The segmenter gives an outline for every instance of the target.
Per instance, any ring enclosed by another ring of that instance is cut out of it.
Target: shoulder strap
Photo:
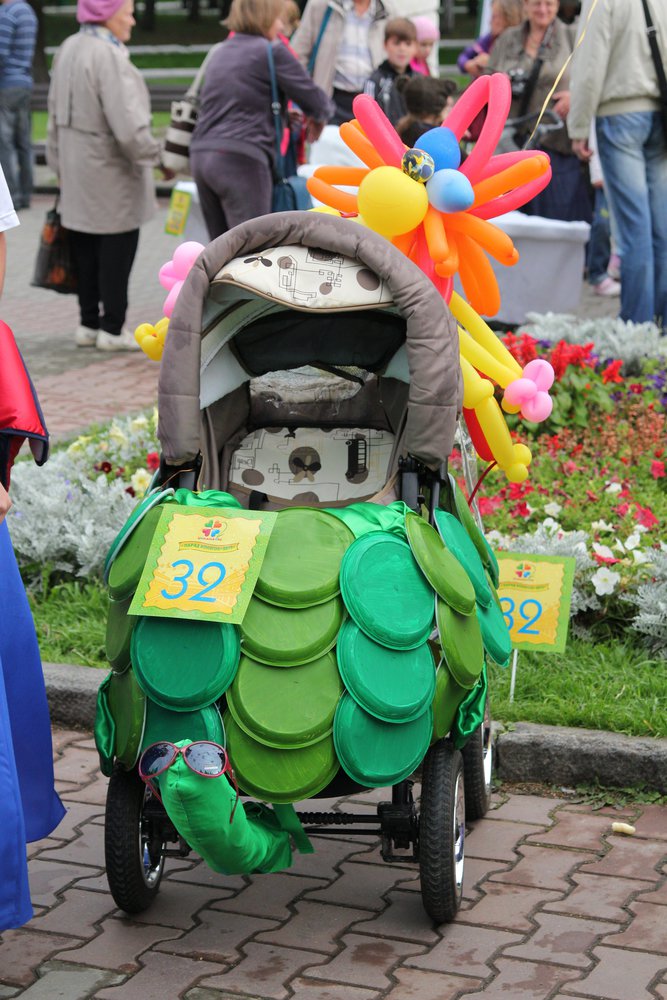
[[[657,37],[657,30],[652,21],[651,15],[647,0],[642,0],[647,29],[648,39],[652,57],[655,67],[661,97],[663,102],[667,104],[667,80],[661,55]]]
[[[212,56],[223,43],[216,43],[209,51],[206,55],[193,80],[186,92],[185,97],[191,100],[195,100],[198,96],[203,84],[205,72]]]
[[[524,116],[527,112],[531,97],[534,91],[545,56],[546,50],[554,30],[555,20],[547,28],[533,65],[530,75],[526,83],[526,85],[517,114],[518,118]]]
[[[332,12],[331,6],[328,6],[325,12],[319,29],[318,34],[307,65],[307,72],[312,76],[320,44],[325,31]]]
[[[280,180],[284,179],[284,168],[281,148],[283,129],[282,111],[278,91],[274,59],[271,42],[269,41],[267,45],[267,52],[271,89],[271,109],[274,121],[275,135],[275,153],[274,176],[275,180]]]

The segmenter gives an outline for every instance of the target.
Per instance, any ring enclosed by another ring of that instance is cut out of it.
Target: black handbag
[[[276,155],[274,167],[274,185],[272,203],[272,212],[278,212],[301,210],[310,210],[313,206],[312,200],[308,191],[306,179],[296,174],[285,177],[285,162],[281,149],[283,126],[272,48],[269,41],[267,52],[271,85],[272,103],[271,107],[274,120],[276,139]]]
[[[42,230],[31,285],[65,294],[76,293],[78,284],[76,270],[69,233],[62,225],[58,205],[58,196],[54,206],[47,214]]]
[[[659,46],[657,36],[657,30],[653,23],[648,5],[647,0],[642,0],[647,29],[647,34],[653,62],[655,67],[658,85],[661,98],[661,115],[666,139],[667,137],[667,79]]]

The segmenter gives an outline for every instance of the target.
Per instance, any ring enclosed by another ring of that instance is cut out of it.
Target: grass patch
[[[597,643],[570,638],[565,654],[519,653],[514,703],[510,704],[509,697],[511,670],[492,666],[489,675],[492,711],[495,718],[504,722],[523,721],[545,724],[601,729],[632,735],[650,737],[667,737],[667,673],[664,660],[651,660],[641,648],[621,640]]]
[[[108,601],[106,588],[99,582],[65,582],[50,586],[44,583],[41,589],[28,592],[35,623],[42,658],[44,662],[67,663],[110,669],[105,654],[105,636]]]

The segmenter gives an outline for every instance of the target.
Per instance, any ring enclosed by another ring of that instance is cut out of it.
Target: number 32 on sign
[[[498,590],[501,605],[514,648],[524,648],[539,651],[561,652],[565,650],[575,563],[575,559],[514,553],[498,555],[500,578]]]

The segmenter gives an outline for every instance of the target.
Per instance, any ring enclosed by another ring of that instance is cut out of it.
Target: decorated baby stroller
[[[103,768],[110,775],[105,826],[107,875],[114,900],[127,913],[143,911],[158,893],[166,859],[196,851],[216,870],[229,873],[276,870],[291,863],[291,845],[310,851],[309,835],[379,835],[384,860],[418,862],[424,908],[438,924],[455,918],[462,896],[466,821],[481,819],[490,804],[492,751],[484,658],[505,662],[511,649],[497,601],[498,564],[447,466],[462,402],[456,323],[431,282],[385,239],[351,222],[323,214],[294,212],[263,217],[239,226],[209,245],[192,269],[177,299],[162,360],[159,389],[161,467],[156,481],[113,545],[106,563],[111,603],[106,647],[113,670],[100,690],[96,736]],[[245,612],[239,625],[219,621],[209,610],[223,579],[229,523],[266,518],[256,537],[264,558],[257,574],[243,564]],[[376,786],[390,789],[376,813],[297,811],[292,804],[310,798],[337,798]],[[198,767],[192,745],[225,745],[219,768]],[[163,525],[175,512],[191,519],[172,556]],[[188,591],[192,613],[172,610],[197,577],[196,589]],[[195,562],[200,550],[222,552],[202,565]],[[148,607],[156,586],[162,597]]]

